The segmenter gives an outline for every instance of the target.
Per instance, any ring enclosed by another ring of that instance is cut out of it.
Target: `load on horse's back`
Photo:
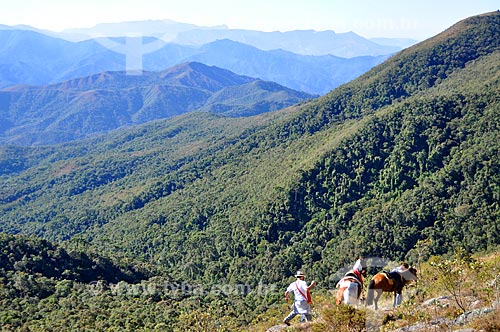
[[[363,259],[361,257],[355,264],[352,270],[346,273],[342,279],[338,282],[336,287],[338,288],[336,300],[336,304],[342,303],[352,305],[357,305],[363,288],[363,276],[366,276],[366,265]]]
[[[368,287],[366,302],[367,306],[374,304],[376,311],[378,308],[378,301],[383,292],[394,292],[394,300],[393,307],[397,307],[401,302],[402,290],[405,285],[412,281],[417,280],[417,270],[413,267],[409,267],[405,269],[396,269],[390,272],[383,271],[376,274],[371,280]]]

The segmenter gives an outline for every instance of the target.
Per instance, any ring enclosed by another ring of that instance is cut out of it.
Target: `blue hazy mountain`
[[[208,27],[168,20],[148,20],[146,21],[137,21],[99,24],[91,28],[65,30],[58,34],[59,37],[74,41],[80,41],[84,39],[90,39],[100,36],[114,37],[132,35],[151,36],[168,42],[172,42],[184,45],[193,45],[198,46],[222,39],[229,39],[256,47],[263,50],[270,50],[281,49],[303,55],[324,55],[329,54],[344,57],[387,55],[413,44],[403,43],[403,48],[400,41],[395,40],[391,43],[392,38],[387,38],[380,43],[374,40],[364,38],[352,32],[339,33],[329,30],[324,31],[306,30],[264,32],[262,31],[238,29],[230,29],[225,26]]]
[[[21,84],[41,85],[60,81],[69,76],[78,77],[82,73],[88,74],[103,71],[104,68],[108,70],[118,70],[123,69],[124,57],[108,49],[95,41],[88,41],[76,43],[48,36],[37,32],[25,30],[0,30],[0,87],[4,87]],[[85,68],[86,64],[91,65]]]
[[[380,37],[382,38],[370,38],[369,40],[374,42],[380,45],[392,46],[401,48],[402,49],[407,48],[418,43],[418,40],[407,38],[384,38]]]
[[[174,40],[179,33],[192,30],[215,29],[224,29],[228,28],[224,26],[204,27],[187,23],[183,23],[170,20],[146,20],[144,21],[131,21],[116,23],[104,23],[98,24],[91,28],[82,28],[68,29],[56,34],[61,38],[67,39],[71,41],[80,41],[89,39],[93,39],[97,36],[116,37],[121,37],[129,35],[136,35],[154,37],[168,42]]]
[[[227,70],[190,61],[161,72],[144,72],[140,75],[129,75],[125,72],[105,72],[48,86],[15,86],[0,91],[0,144],[12,144],[31,145],[56,143],[77,139],[123,127],[176,116],[192,111],[204,111],[236,117],[253,115],[278,110],[315,96],[292,90],[277,84],[235,74]]]
[[[277,31],[273,32],[266,32],[249,30],[227,29],[199,29],[181,32],[174,41],[175,43],[191,45],[201,45],[221,39],[228,39],[254,46],[262,50],[273,50],[280,49],[299,54],[306,55],[333,55],[343,57],[370,56],[385,55],[401,50],[401,48],[396,46],[380,45],[374,42],[364,38],[352,32],[338,34],[331,30],[327,31],[301,30],[282,32]]]
[[[197,61],[225,68],[240,74],[276,82],[294,89],[312,93],[323,94],[342,84],[355,78],[387,59],[388,56],[346,58],[342,58],[330,55],[318,56],[305,56],[281,50],[263,51],[254,47],[226,39],[207,44],[199,48],[199,52],[190,56],[189,61]]]
[[[144,37],[139,42],[146,47],[151,43],[158,45],[157,50],[143,56],[143,69],[149,71],[160,71],[181,63],[191,61],[198,61],[230,70],[238,74],[250,76],[276,82],[290,88],[314,94],[323,94],[344,83],[360,75],[387,58],[387,56],[367,57],[359,57],[347,59],[333,56],[304,56],[281,50],[263,51],[251,46],[228,40],[222,40],[197,47],[167,43],[152,37]],[[114,52],[104,41],[120,45],[126,45],[126,37],[87,40],[79,42],[71,42],[32,31],[22,30],[0,30],[0,88],[21,84],[38,85],[52,84],[66,80],[95,74],[105,71],[121,71],[126,69],[126,52]]]

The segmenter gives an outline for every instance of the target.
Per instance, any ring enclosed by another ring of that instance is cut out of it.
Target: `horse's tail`
[[[367,305],[372,305],[374,296],[375,282],[372,278],[368,286],[367,293],[366,301]]]

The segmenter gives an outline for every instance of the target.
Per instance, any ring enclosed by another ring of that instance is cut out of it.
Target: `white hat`
[[[295,277],[305,277],[305,274],[300,270],[296,272]]]

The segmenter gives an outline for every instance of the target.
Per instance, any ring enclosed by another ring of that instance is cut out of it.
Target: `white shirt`
[[[297,280],[293,282],[288,286],[287,291],[288,292],[293,292],[294,294],[294,301],[307,301],[307,300],[304,296],[307,296],[307,290],[308,286],[306,282],[303,280],[297,279]],[[297,286],[303,294],[305,295],[303,296],[297,289]]]
[[[399,266],[395,268],[390,272],[393,273],[391,272],[396,272],[400,274],[404,272],[406,270],[403,270],[402,266]]]

